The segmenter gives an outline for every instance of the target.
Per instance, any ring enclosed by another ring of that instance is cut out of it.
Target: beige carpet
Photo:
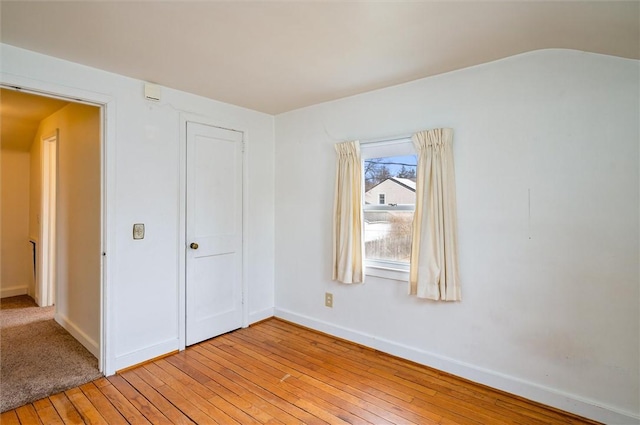
[[[39,308],[28,295],[0,299],[0,413],[101,377],[98,369],[97,359],[65,330],[53,320],[54,307]]]

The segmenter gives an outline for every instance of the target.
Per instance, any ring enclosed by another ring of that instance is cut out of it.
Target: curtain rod
[[[389,144],[404,143],[411,140],[413,135],[409,133],[409,135],[394,136],[393,138],[372,139],[370,140],[361,141],[359,145],[364,145],[375,144],[382,145]]]

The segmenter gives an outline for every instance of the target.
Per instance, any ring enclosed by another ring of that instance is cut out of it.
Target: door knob
[[[194,242],[190,244],[190,248],[195,250],[198,249],[199,245],[196,243]]]

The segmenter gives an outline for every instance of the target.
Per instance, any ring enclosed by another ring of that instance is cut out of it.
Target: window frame
[[[365,204],[365,183],[364,164],[367,159],[411,155],[417,155],[410,136],[393,139],[389,139],[377,141],[361,142],[361,159],[363,164],[362,171],[362,208],[363,214],[368,211],[415,211],[415,205],[399,205]],[[365,251],[364,256],[365,275],[400,281],[408,282],[410,263],[405,263],[394,261],[367,259]]]

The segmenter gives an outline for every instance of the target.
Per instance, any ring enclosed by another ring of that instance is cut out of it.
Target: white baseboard
[[[114,371],[119,371],[150,360],[178,350],[179,348],[179,338],[174,338],[169,340],[138,350],[118,356],[116,355]]]
[[[65,316],[57,312],[54,317],[55,321],[59,324],[66,330],[88,350],[92,354],[97,358],[99,358],[99,344],[93,339],[80,329],[76,324],[71,321]]]
[[[276,317],[375,349],[396,356],[406,359],[494,388],[572,413],[608,424],[640,424],[640,417],[631,412],[627,412],[570,394],[476,366],[395,342],[326,322],[284,309],[275,308]]]
[[[249,324],[252,324],[269,318],[274,316],[274,309],[275,308],[271,307],[257,312],[250,313],[249,316]]]
[[[27,285],[22,285],[24,286],[16,286],[8,287],[0,289],[0,298],[12,297],[15,296],[24,295],[28,293],[28,289]]]

